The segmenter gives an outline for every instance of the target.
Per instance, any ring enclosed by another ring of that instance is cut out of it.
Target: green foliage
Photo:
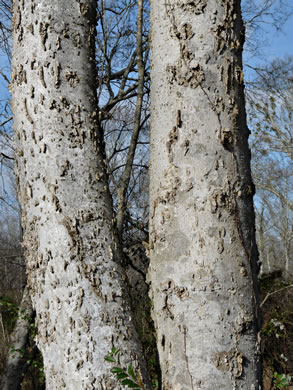
[[[30,344],[34,344],[34,339],[37,333],[37,328],[35,324],[34,318],[26,314],[26,309],[20,310],[18,305],[12,302],[9,298],[5,297],[0,297],[0,306],[5,314],[4,318],[6,318],[6,325],[11,332],[16,322],[19,317],[27,321],[29,328],[29,336]],[[24,349],[16,349],[10,345],[10,354],[18,354],[21,358],[25,359],[28,366],[38,371],[39,373],[39,381],[44,384],[45,378],[42,357],[31,347]]]
[[[19,307],[10,300],[9,298],[5,297],[0,297],[0,306],[6,310],[10,315],[16,318],[18,317],[18,313]]]
[[[12,331],[17,320],[18,316],[18,307],[12,300],[7,297],[2,297],[1,295],[0,300],[0,306],[2,317],[3,322],[5,329],[8,331],[9,335]]]
[[[276,338],[285,337],[285,325],[280,321],[276,318],[273,318],[263,327],[262,332],[265,335],[274,335]]]
[[[276,372],[274,372],[274,378],[273,382],[277,389],[285,389],[289,386],[291,379],[291,378],[288,374],[287,376],[284,374],[280,374]]]
[[[293,373],[293,302],[292,298],[293,292],[293,288],[288,288],[293,282],[293,280],[282,280],[280,275],[276,274],[261,280],[261,287],[262,301],[266,298],[268,294],[271,294],[265,302],[262,308],[263,325],[262,330],[262,353],[264,373],[264,378],[267,388],[273,383],[275,385],[271,388],[278,389],[286,389],[292,386],[291,380],[289,374]]]
[[[122,386],[126,386],[129,388],[138,390],[141,389],[145,390],[140,377],[135,374],[132,363],[131,361],[126,369],[121,366],[120,355],[120,350],[113,347],[111,351],[104,358],[107,362],[116,364],[110,369],[111,373],[114,374]]]
[[[35,354],[32,348],[24,349],[16,349],[12,346],[10,346],[10,354],[14,354],[17,353],[21,356],[20,357],[26,360],[27,365],[39,371],[39,378],[41,383],[45,381],[44,369],[42,359],[40,359],[40,357]]]

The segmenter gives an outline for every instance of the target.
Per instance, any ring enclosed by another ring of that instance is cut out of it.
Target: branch
[[[7,119],[7,120],[0,124],[0,127],[4,126],[6,124],[12,120],[14,118],[12,116]]]
[[[293,287],[293,284],[292,284],[288,286],[287,286],[275,291],[268,293],[262,302],[261,302],[260,306],[261,308],[270,296],[275,294],[286,289]]]
[[[14,158],[9,156],[2,152],[0,152],[0,155],[4,158],[10,160],[12,160],[13,162]]]
[[[19,213],[19,209],[11,204],[12,203],[7,202],[4,197],[0,196],[0,201],[2,201],[4,203],[13,210],[17,212],[18,213]]]
[[[0,70],[0,73],[7,83],[10,84],[10,82],[6,75],[4,74],[2,70]]]
[[[274,188],[268,186],[256,181],[256,186],[271,193],[275,195],[285,204],[292,210],[293,210],[293,203],[291,202],[287,199],[285,197],[280,191],[278,191]]]

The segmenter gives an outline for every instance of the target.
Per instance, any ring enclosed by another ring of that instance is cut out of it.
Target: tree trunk
[[[5,370],[0,387],[3,390],[19,390],[20,388],[23,377],[23,375],[27,368],[26,358],[22,356],[19,350],[25,350],[29,335],[29,321],[28,319],[32,317],[33,311],[28,287],[26,287],[23,293],[23,297],[19,309],[19,313],[17,321],[14,329],[11,335],[10,340],[11,345],[15,351],[14,353],[9,353]]]
[[[145,65],[143,61],[143,0],[137,0],[137,29],[136,46],[137,58],[138,78],[137,95],[135,113],[134,118],[133,129],[124,171],[120,180],[118,194],[117,226],[117,228],[120,240],[122,243],[122,235],[127,203],[127,190],[129,186],[134,159],[141,126],[141,117],[143,102],[145,75]]]
[[[12,103],[16,144],[16,171],[18,179],[19,195],[23,209],[24,243],[32,302],[36,312],[36,322],[38,329],[37,343],[43,355],[47,389],[119,389],[120,385],[114,379],[110,371],[112,365],[104,361],[105,356],[113,346],[120,349],[122,365],[133,359],[135,368],[141,376],[147,377],[140,344],[132,322],[125,275],[117,255],[117,241],[114,234],[112,208],[105,171],[102,137],[98,122],[96,91],[95,58],[96,0],[49,0],[30,1],[14,0],[13,5],[13,51],[11,83]]]
[[[264,203],[262,203],[262,205],[261,212],[256,215],[258,215],[257,232],[256,236],[257,238],[257,245],[259,253],[259,263],[261,264],[260,271],[260,275],[267,273],[266,272],[267,264],[265,264],[264,260],[266,257],[265,239],[264,234]]]
[[[254,192],[250,169],[250,156],[243,89],[242,52],[244,33],[239,0],[198,0],[156,0],[151,3],[152,76],[151,95],[151,156],[150,265],[149,276],[153,309],[164,389],[261,389],[261,374],[258,338],[259,323],[257,277],[258,268],[253,205],[252,200]]]

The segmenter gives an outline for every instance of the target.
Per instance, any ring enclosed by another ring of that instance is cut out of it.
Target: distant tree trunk
[[[22,300],[19,309],[19,315],[14,329],[11,335],[10,339],[10,343],[13,348],[16,352],[12,353],[9,353],[6,366],[2,380],[0,386],[1,390],[19,390],[20,388],[23,377],[23,375],[27,368],[26,358],[21,355],[22,354],[16,351],[20,350],[24,350],[28,341],[29,333],[29,323],[28,319],[32,317],[33,311],[28,287],[26,287],[24,291]]]
[[[30,1],[14,0],[13,5],[13,50],[11,86],[16,146],[16,171],[18,179],[19,195],[23,210],[24,242],[26,253],[28,279],[38,330],[37,343],[43,356],[47,388],[51,390],[64,388],[72,390],[91,389],[120,389],[110,372],[111,365],[103,359],[113,346],[121,350],[121,360],[124,365],[131,360],[142,377],[147,378],[146,368],[142,358],[142,349],[132,322],[125,275],[117,250],[117,241],[114,235],[112,208],[105,171],[102,135],[97,120],[98,116],[96,95],[95,54],[96,0],[49,0]]]
[[[264,239],[265,241],[264,234],[264,204],[263,202],[261,210],[258,214],[257,233],[257,243],[259,252],[259,256],[261,267],[260,274],[261,272],[261,274],[266,272],[266,266],[267,266],[264,262],[266,255],[266,251],[265,244]]]
[[[125,218],[127,202],[127,189],[128,189],[131,176],[132,168],[136,150],[139,134],[141,127],[141,115],[142,111],[144,90],[145,74],[145,65],[143,61],[143,0],[137,0],[137,32],[136,47],[137,57],[138,79],[137,94],[135,114],[134,117],[133,130],[126,162],[125,168],[119,184],[118,197],[117,224],[117,228],[120,240],[122,243],[122,238],[123,226]]]
[[[151,166],[150,253],[151,261],[149,275],[163,382],[163,389],[181,390],[200,389],[261,389],[261,375],[257,334],[259,327],[257,276],[258,269],[253,206],[252,199],[254,191],[250,170],[250,156],[243,89],[242,56],[244,33],[239,0],[203,0],[199,1],[181,0],[157,0],[151,2],[152,79],[151,92]]]

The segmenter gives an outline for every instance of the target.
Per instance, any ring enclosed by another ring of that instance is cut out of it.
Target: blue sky
[[[264,46],[260,48],[261,54],[254,57],[252,57],[244,51],[244,62],[254,66],[266,63],[267,64],[273,60],[278,57],[282,57],[286,56],[293,55],[293,14],[282,27],[281,31],[276,31],[276,29],[269,24],[264,27],[264,25],[261,25],[264,29],[263,33],[260,38],[264,41]],[[293,0],[288,0],[292,1],[293,4]]]
[[[283,29],[283,32],[276,33],[272,33],[271,39],[271,43],[268,49],[269,58],[274,59],[275,57],[289,55],[293,55],[293,16],[291,16],[291,17],[287,22]]]
[[[0,52],[0,68],[2,72],[4,72],[6,76],[10,79],[10,69],[8,61],[6,55]],[[0,100],[4,99],[2,98],[7,98],[8,95],[9,97],[9,92],[6,87],[7,87],[7,83],[0,74]]]

